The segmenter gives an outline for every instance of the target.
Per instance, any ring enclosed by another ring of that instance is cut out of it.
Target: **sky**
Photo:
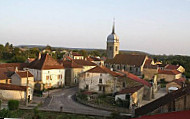
[[[0,44],[4,44],[8,42],[14,45],[47,45],[59,47],[84,48],[106,49],[106,44],[107,36],[111,33],[113,21],[115,17],[115,33],[119,36],[120,44],[120,50],[144,51],[153,54],[182,55],[190,55],[190,0],[0,0]]]

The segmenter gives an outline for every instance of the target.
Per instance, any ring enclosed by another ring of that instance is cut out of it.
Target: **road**
[[[51,98],[49,99],[49,103],[45,105],[45,107],[44,108],[49,110],[56,111],[60,111],[60,107],[62,106],[63,107],[62,111],[65,112],[77,113],[82,114],[96,115],[103,116],[108,116],[112,113],[104,110],[97,109],[92,107],[86,106],[77,102],[75,102],[72,98],[73,95],[77,92],[77,88],[75,86],[74,88],[64,89],[50,94]]]

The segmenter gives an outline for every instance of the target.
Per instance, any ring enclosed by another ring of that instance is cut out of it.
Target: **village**
[[[182,65],[165,64],[161,61],[157,61],[145,54],[132,53],[128,54],[120,53],[119,50],[120,42],[118,37],[115,32],[115,24],[114,22],[111,34],[107,36],[106,57],[92,56],[85,56],[77,52],[70,50],[64,50],[64,54],[62,58],[58,60],[53,58],[52,55],[55,51],[45,49],[41,50],[35,58],[28,57],[27,61],[24,63],[0,63],[0,90],[1,108],[7,108],[9,100],[20,100],[19,108],[24,109],[32,109],[37,106],[41,110],[76,113],[79,114],[88,114],[102,116],[109,116],[112,112],[116,112],[122,115],[126,115],[132,117],[136,117],[144,115],[186,110],[190,108],[189,99],[190,101],[189,89],[190,91],[189,81],[184,74],[185,69]]]

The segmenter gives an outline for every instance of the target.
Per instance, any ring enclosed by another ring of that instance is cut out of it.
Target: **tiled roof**
[[[165,66],[165,69],[175,70],[176,68],[176,70],[181,66],[177,65],[171,65],[169,64]]]
[[[140,83],[149,87],[151,87],[151,84],[145,80],[140,78],[137,76],[131,73],[124,71],[126,72],[121,72],[125,74],[125,76],[135,81]]]
[[[101,61],[101,59],[94,57],[88,57],[87,60],[90,61]]]
[[[139,67],[142,66],[146,57],[146,55],[142,55],[132,54],[118,54],[113,58],[115,59],[108,59],[104,62],[106,63],[113,64],[120,64],[131,65]]]
[[[134,93],[143,87],[143,85],[140,85],[138,86],[126,88],[120,91],[119,94],[129,94],[129,93],[133,94]]]
[[[14,74],[12,73],[16,70],[15,69],[14,67],[6,67],[4,68],[0,68],[0,80],[7,79],[9,79],[11,74]]]
[[[27,71],[19,71],[15,73],[18,74],[19,77],[22,78],[26,78],[27,76]],[[28,77],[33,77],[33,76],[28,70]]]
[[[178,78],[180,79],[176,79],[172,81],[173,82],[177,83],[178,85],[183,86],[183,84],[184,84],[186,79],[184,78]],[[171,83],[171,82],[170,82],[170,83]]]
[[[186,110],[186,111],[173,112],[160,114],[152,115],[144,116],[137,118],[133,118],[136,119],[189,119],[190,115],[190,110]]]
[[[109,69],[103,66],[97,66],[91,69],[86,71],[86,72],[95,73],[108,73],[113,76],[115,76],[113,77],[122,76],[122,74],[112,71]]]
[[[4,84],[0,83],[0,90],[13,90],[26,91],[26,86],[20,86],[9,84]]]
[[[152,62],[152,58],[151,60],[150,58],[146,60],[144,66],[144,68],[155,69],[159,68],[158,67],[157,65],[153,65],[151,64]]]
[[[2,68],[13,67],[15,70],[17,66],[18,70],[22,70],[24,68],[28,66],[28,63],[2,63],[4,64],[0,64],[0,68]]]
[[[66,68],[82,68],[84,67],[76,63],[72,60],[70,61],[71,60],[66,60],[62,62],[62,63],[65,69]]]
[[[162,74],[175,75],[179,74],[182,73],[177,70],[163,70],[159,69],[158,72],[158,74]]]
[[[38,58],[34,60],[34,61],[29,64],[28,68],[35,69],[43,70],[54,69],[61,69],[65,68],[62,66],[54,59],[48,54],[42,54],[40,59],[38,59]]]
[[[79,65],[86,66],[96,66],[96,64],[92,62],[86,60],[82,60],[74,59],[73,61]]]
[[[72,55],[75,56],[84,56],[76,52],[72,52]]]

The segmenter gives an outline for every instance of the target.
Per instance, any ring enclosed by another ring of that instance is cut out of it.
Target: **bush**
[[[9,110],[17,110],[19,106],[19,101],[15,100],[9,100],[8,102],[8,106]]]
[[[82,93],[80,93],[78,94],[78,98],[80,98],[82,100],[87,101],[88,99],[87,95]]]

